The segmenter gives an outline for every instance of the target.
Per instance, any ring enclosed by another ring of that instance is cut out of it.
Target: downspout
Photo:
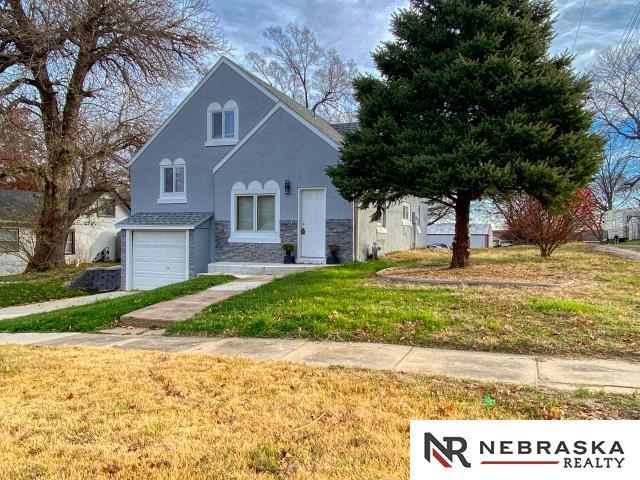
[[[357,254],[359,241],[358,237],[359,233],[358,226],[358,210],[355,200],[352,204],[353,211],[352,218],[353,218],[352,223],[352,235],[353,241],[352,250],[353,260],[358,262]]]

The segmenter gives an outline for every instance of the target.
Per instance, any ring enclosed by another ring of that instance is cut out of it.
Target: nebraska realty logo
[[[637,479],[640,471],[640,449],[636,438],[640,427],[640,421],[422,421],[412,420],[410,430],[411,480],[426,479],[487,479],[496,480],[517,478],[518,480],[539,479],[544,475],[551,475],[550,479]]]

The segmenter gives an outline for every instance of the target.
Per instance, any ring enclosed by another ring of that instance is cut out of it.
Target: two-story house
[[[329,245],[337,245],[340,261],[363,260],[373,252],[407,249],[425,244],[420,228],[423,207],[417,199],[409,199],[389,207],[380,222],[370,223],[370,211],[361,211],[353,203],[341,197],[325,172],[326,167],[338,161],[343,132],[355,128],[353,124],[331,125],[232,61],[222,57],[130,161],[132,215],[118,225],[123,231],[123,283],[126,289],[149,289],[190,278],[220,262],[283,263],[282,243],[296,245],[295,255],[298,263],[325,263]]]

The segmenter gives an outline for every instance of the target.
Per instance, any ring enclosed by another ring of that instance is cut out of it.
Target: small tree
[[[409,195],[442,203],[455,211],[455,231],[451,268],[465,267],[469,259],[469,221],[471,202],[499,193],[527,192],[546,204],[554,202],[588,183],[600,163],[601,138],[590,131],[593,116],[582,107],[589,85],[586,79],[574,76],[569,55],[551,56],[548,52],[553,33],[552,4],[550,0],[412,0],[408,9],[401,10],[393,16],[392,29],[396,40],[383,43],[372,55],[382,78],[363,77],[355,81],[361,130],[348,135],[342,147],[340,162],[327,170],[333,182],[345,198],[358,202],[364,208],[376,206],[375,220],[388,204]]]
[[[534,245],[539,248],[541,257],[549,257],[560,246],[576,238],[583,229],[588,212],[580,198],[575,198],[569,207],[562,214],[555,214],[547,208],[538,200],[528,194],[519,194],[496,202],[497,211],[503,216],[509,235],[517,241]]]
[[[576,207],[584,229],[591,233],[601,242],[605,241],[604,221],[605,211],[603,211],[599,202],[592,188],[586,188],[578,192],[578,202]]]
[[[331,121],[350,121],[356,108],[353,94],[353,79],[358,73],[354,59],[344,61],[335,49],[326,50],[320,46],[314,34],[307,28],[291,23],[285,27],[273,26],[266,29],[263,35],[272,45],[263,48],[263,56],[253,51],[245,56],[252,70],[274,87],[288,95],[313,112]]]

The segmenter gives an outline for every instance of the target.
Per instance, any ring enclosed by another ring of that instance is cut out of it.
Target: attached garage
[[[117,225],[123,230],[123,284],[126,290],[149,290],[187,280],[206,268],[209,258],[206,246],[210,241],[211,213],[204,212],[186,213],[162,212],[164,213],[137,213]],[[196,258],[196,242],[201,246],[202,258]]]

